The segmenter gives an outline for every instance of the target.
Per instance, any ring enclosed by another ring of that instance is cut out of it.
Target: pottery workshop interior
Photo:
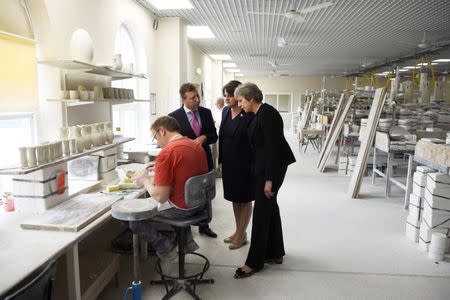
[[[450,299],[450,74],[450,0],[0,0],[0,300],[225,299]]]

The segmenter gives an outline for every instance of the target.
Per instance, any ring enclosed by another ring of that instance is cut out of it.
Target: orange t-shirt
[[[183,137],[172,141],[160,152],[155,161],[155,174],[153,182],[155,185],[162,186],[171,186],[169,199],[172,204],[179,208],[186,209],[191,208],[185,205],[184,190],[187,179],[193,176],[199,175],[207,173],[208,169],[206,154],[202,146],[186,137]]]

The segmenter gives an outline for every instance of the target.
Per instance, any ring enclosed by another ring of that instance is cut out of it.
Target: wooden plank
[[[313,94],[311,97],[311,99],[307,104],[307,106],[305,110],[305,116],[302,118],[300,126],[298,129],[300,130],[306,128],[312,112],[313,110],[315,99]]]
[[[337,121],[339,118],[345,105],[347,98],[344,93],[342,93],[336,109],[334,117],[333,117],[331,125],[325,140],[324,146],[322,148],[317,165],[318,168],[320,166],[324,156],[325,152],[325,150],[335,129]]]
[[[385,102],[386,96],[386,88],[378,88],[375,93],[371,108],[369,114],[366,130],[364,136],[361,137],[361,144],[352,176],[350,182],[349,188],[349,192],[352,198],[358,198],[363,177],[367,164],[368,157],[374,141],[377,125]]]
[[[107,195],[100,193],[94,193],[92,194],[81,194],[58,205],[48,210],[47,211],[21,223],[21,228],[27,229],[31,229],[63,231],[71,231],[76,232],[82,229],[109,210],[113,203],[123,198],[121,195]]]
[[[338,119],[334,129],[331,136],[328,140],[328,142],[325,146],[323,152],[324,150],[324,155],[322,161],[320,162],[319,169],[320,172],[324,172],[326,164],[327,161],[331,154],[335,144],[339,137],[345,121],[345,119],[352,105],[355,98],[355,96],[351,95],[345,105]]]

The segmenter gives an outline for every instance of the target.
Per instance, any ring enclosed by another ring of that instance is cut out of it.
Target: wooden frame
[[[353,103],[355,96],[351,95],[346,103],[344,99],[345,105],[336,121],[335,128],[331,131],[330,129],[330,138],[327,139],[327,143],[323,149],[324,154],[323,158],[320,162],[318,167],[320,172],[324,172],[326,165],[326,163],[333,150],[334,146],[340,135],[347,115]]]
[[[363,178],[364,173],[367,165],[368,156],[374,141],[376,130],[377,125],[386,99],[386,88],[377,88],[374,97],[370,111],[364,136],[361,136],[361,145],[358,154],[355,166],[350,182],[349,188],[349,192],[352,198],[358,198]]]
[[[318,169],[321,164],[326,151],[325,150],[335,129],[336,124],[338,119],[339,119],[341,113],[344,106],[344,104],[347,98],[345,97],[345,93],[342,93],[336,109],[336,111],[331,123],[329,131],[326,137],[324,145],[322,148],[317,165]]]
[[[315,100],[314,95],[313,96],[312,94],[311,99],[306,105],[308,105],[305,110],[305,116],[306,117],[302,118],[300,126],[298,129],[298,130],[305,129],[307,125],[311,115],[313,108]]]

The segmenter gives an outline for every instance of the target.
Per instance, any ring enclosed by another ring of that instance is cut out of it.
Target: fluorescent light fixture
[[[227,72],[234,73],[240,73],[240,69],[236,68],[232,68],[230,69],[226,69]]]
[[[210,57],[215,60],[231,60],[231,59],[230,55],[226,54],[211,54]]]
[[[413,66],[407,66],[402,69],[414,69],[417,67]]]
[[[189,0],[169,0],[171,1],[165,0],[146,0],[154,7],[159,10],[178,9],[192,9],[194,8]]]
[[[235,77],[241,77],[245,75],[241,73],[235,73],[235,75],[234,73]]]
[[[428,66],[428,63],[420,63],[418,64],[416,65],[418,66],[410,66],[402,67],[405,69],[413,69],[418,68],[424,66]],[[437,63],[431,63],[431,65],[437,65]]]
[[[192,39],[200,39],[215,38],[215,36],[211,30],[208,26],[187,26],[187,36]]]
[[[223,62],[223,67],[226,68],[235,68],[238,66],[234,63],[228,62],[224,63]]]
[[[398,72],[405,72],[410,70],[403,68],[398,70],[400,71]]]
[[[436,60],[432,61],[436,63],[441,62],[450,62],[450,59],[438,59]]]

